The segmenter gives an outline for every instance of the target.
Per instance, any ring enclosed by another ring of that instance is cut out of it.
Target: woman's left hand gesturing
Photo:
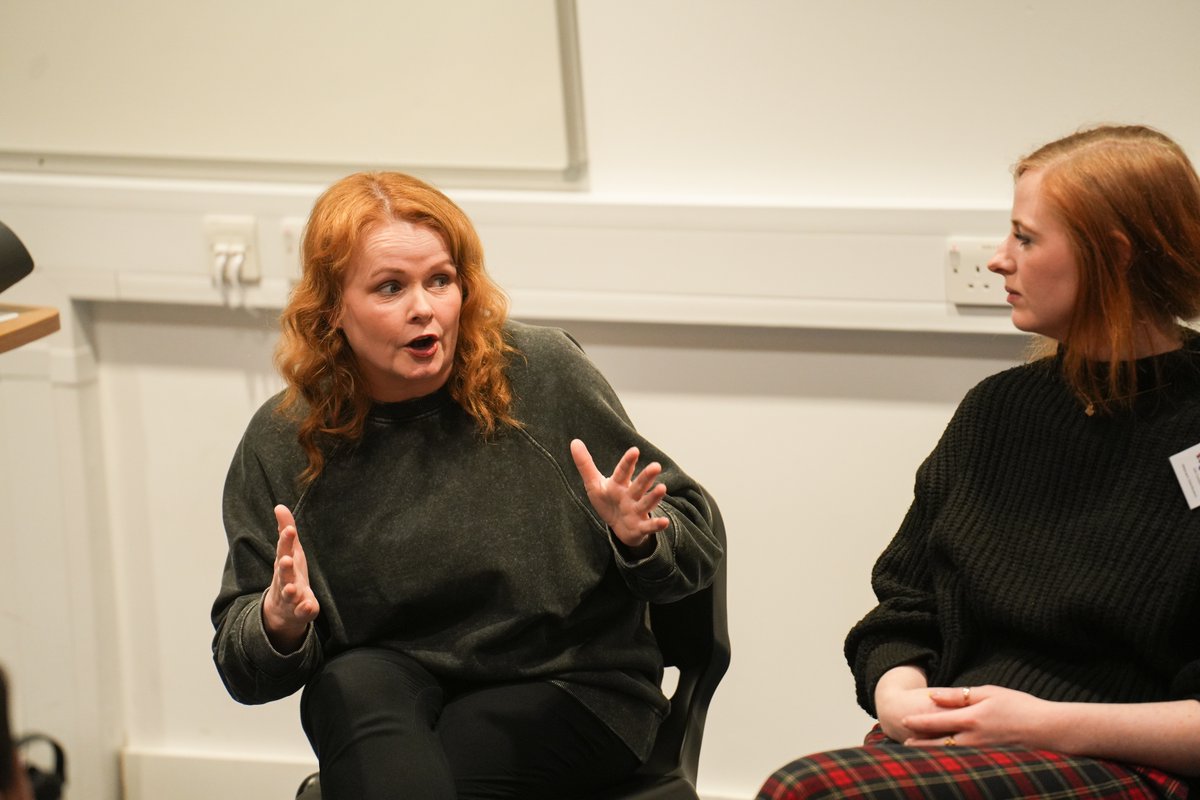
[[[665,485],[654,482],[662,470],[660,463],[652,462],[634,477],[639,455],[637,447],[630,447],[617,464],[611,476],[605,477],[597,468],[587,448],[581,440],[576,439],[571,442],[571,453],[589,499],[596,512],[609,527],[620,542],[630,549],[635,557],[644,557],[654,550],[656,534],[669,526],[669,520],[664,517],[651,517],[650,513],[667,494]]]

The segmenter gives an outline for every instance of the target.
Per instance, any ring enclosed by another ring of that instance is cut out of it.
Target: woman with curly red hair
[[[646,757],[668,703],[659,690],[662,662],[646,620],[646,602],[677,599],[708,584],[722,555],[702,489],[635,430],[607,382],[565,332],[508,321],[506,298],[485,272],[481,244],[467,216],[440,191],[408,175],[384,172],[354,174],[331,186],[315,204],[303,240],[304,274],[283,314],[277,364],[288,388],[255,414],[234,457],[226,482],[223,510],[229,549],[221,590],[213,608],[215,662],[230,693],[242,703],[268,702],[303,688],[302,722],[319,761],[325,800],[382,798],[559,797],[584,792],[627,775]],[[614,465],[607,477],[595,464]]]

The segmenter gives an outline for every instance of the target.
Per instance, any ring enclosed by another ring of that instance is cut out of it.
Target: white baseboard
[[[136,749],[126,749],[122,754],[123,800],[277,800],[291,800],[304,777],[316,770],[316,760],[266,760],[261,757],[242,759],[226,754],[185,753]]]
[[[226,754],[210,754],[142,749],[126,749],[122,754],[123,800],[291,800],[304,777],[317,769],[315,760],[292,759],[266,760],[262,758],[242,759]],[[726,795],[701,794],[702,800],[745,800]]]

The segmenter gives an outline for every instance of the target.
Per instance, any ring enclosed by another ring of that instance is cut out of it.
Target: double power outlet
[[[210,214],[205,216],[203,222],[209,268],[214,286],[221,288],[261,284],[263,278],[262,255],[259,251],[257,219],[251,215]],[[293,283],[299,280],[301,271],[300,256],[301,242],[305,220],[297,217],[287,217],[280,221],[279,232],[282,251],[284,277]],[[267,254],[271,258],[277,258],[275,249],[269,248]]]
[[[1004,288],[1004,278],[988,270],[987,265],[1000,241],[996,239],[967,237],[951,237],[947,242],[945,270],[946,301],[957,305],[976,306],[1007,306],[1007,294]]]

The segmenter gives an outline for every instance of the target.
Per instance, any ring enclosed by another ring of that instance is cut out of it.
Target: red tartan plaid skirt
[[[818,753],[794,761],[773,774],[760,789],[757,800],[797,800],[801,798],[869,798],[873,800],[996,800],[1014,798],[1089,798],[1121,798],[1125,800],[1184,800],[1190,796],[1187,785],[1182,779],[1156,769],[1100,759],[1062,755],[1055,752],[1008,747],[984,748],[967,747],[923,748],[904,746],[886,738],[877,725],[868,735],[863,746]]]

